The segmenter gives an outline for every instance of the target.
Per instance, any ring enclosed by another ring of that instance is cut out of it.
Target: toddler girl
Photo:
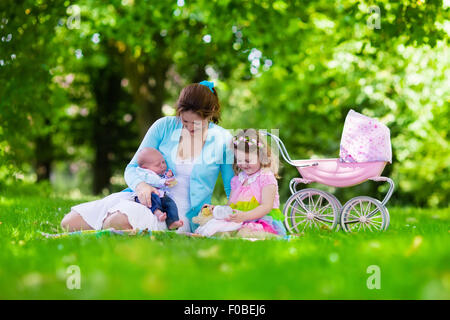
[[[286,231],[282,222],[284,217],[279,208],[280,204],[279,199],[277,179],[278,165],[278,159],[273,155],[265,142],[257,131],[253,129],[243,130],[233,137],[232,146],[235,156],[234,170],[236,175],[231,179],[231,193],[227,204],[233,209],[233,213],[223,220],[212,219],[197,229],[196,233],[209,236],[215,233],[236,230],[240,236],[258,235],[286,235]],[[215,206],[204,205],[213,211]]]

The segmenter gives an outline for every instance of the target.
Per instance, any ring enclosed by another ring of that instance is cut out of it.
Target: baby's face
[[[167,166],[162,154],[158,153],[154,153],[152,156],[148,155],[147,154],[145,158],[142,167],[146,169],[149,169],[160,175],[161,175],[167,170]]]

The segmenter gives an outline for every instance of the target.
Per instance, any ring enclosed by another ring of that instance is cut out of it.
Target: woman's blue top
[[[191,231],[194,231],[199,225],[192,222],[192,217],[197,216],[202,206],[206,203],[211,203],[211,199],[218,175],[221,171],[224,187],[227,197],[229,197],[231,189],[230,183],[234,173],[232,166],[234,159],[234,155],[230,147],[232,136],[227,130],[211,122],[210,121],[208,128],[206,140],[202,149],[201,155],[195,159],[190,178],[190,185],[189,189],[191,208],[185,215],[189,219]],[[134,191],[137,185],[142,182],[135,170],[138,167],[137,158],[138,153],[142,148],[151,147],[159,150],[162,154],[167,163],[168,169],[171,169],[176,177],[176,168],[175,163],[177,156],[178,146],[183,125],[179,118],[175,116],[169,116],[158,119],[153,124],[147,132],[136,153],[130,162],[126,167],[124,177],[129,188],[123,191]]]

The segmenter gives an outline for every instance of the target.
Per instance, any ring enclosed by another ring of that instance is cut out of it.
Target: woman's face
[[[237,166],[242,170],[248,175],[250,175],[257,172],[261,167],[260,163],[256,154],[250,153],[246,153],[245,151],[241,150],[235,150],[235,155],[237,163]]]
[[[204,119],[202,118],[197,114],[191,111],[185,111],[180,114],[180,117],[183,124],[183,126],[193,137],[196,132],[200,132],[208,126],[208,119]]]

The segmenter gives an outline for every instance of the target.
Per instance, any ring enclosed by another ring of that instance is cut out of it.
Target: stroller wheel
[[[332,230],[338,225],[340,215],[341,205],[338,199],[329,193],[318,189],[309,188],[298,191],[289,198],[284,207],[285,225],[288,231],[292,233],[299,233],[311,228]]]
[[[366,196],[360,196],[351,199],[342,207],[341,222],[341,226],[345,232],[366,231],[364,230],[373,231],[383,231],[387,229],[389,225],[390,219],[388,211],[379,200]]]

